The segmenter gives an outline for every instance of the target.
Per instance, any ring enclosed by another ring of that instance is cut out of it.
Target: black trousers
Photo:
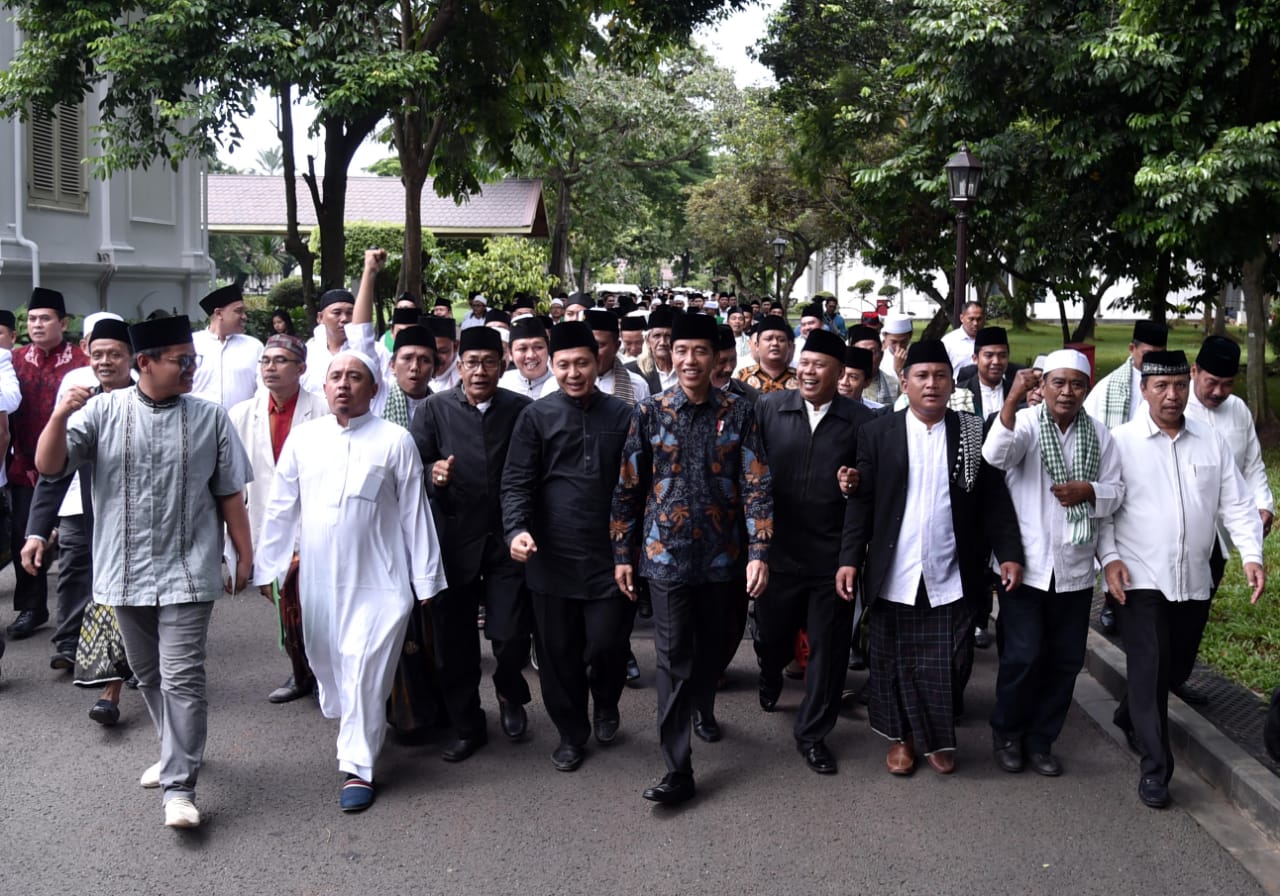
[[[995,706],[991,719],[992,728],[1004,737],[1021,742],[1028,752],[1047,753],[1060,734],[1071,702],[1075,681],[1084,664],[1092,599],[1091,588],[1059,593],[1051,582],[1048,592],[1022,585],[1017,591],[1000,595],[1000,614],[996,622],[999,659]]]
[[[595,599],[569,598],[534,592],[531,596],[538,635],[539,678],[544,705],[563,742],[583,747],[591,735],[591,719],[617,719],[619,700],[625,685],[630,632],[635,610],[634,604],[615,589],[609,596]],[[594,714],[589,714],[588,697],[594,705]]]
[[[1197,630],[1186,633],[1189,640],[1188,651],[1180,653],[1178,664],[1170,669],[1169,682],[1170,689],[1180,687],[1188,681],[1194,669],[1195,662],[1208,618],[1207,608],[1203,619]],[[1224,576],[1228,558],[1223,554],[1216,539],[1210,557],[1211,585],[1210,599],[1214,598]]]
[[[742,643],[747,623],[750,607],[750,600],[746,592],[746,580],[744,575],[729,584],[729,598],[727,614],[722,631],[723,636],[716,650],[714,679],[717,684],[725,674]],[[705,716],[714,717],[714,704],[715,686],[710,692],[699,694],[695,709]]]
[[[47,590],[47,569],[53,558],[47,555],[44,563],[34,577],[24,570],[19,559],[21,550],[24,544],[34,488],[16,485],[11,483],[9,487],[12,508],[10,538],[15,580],[13,595],[13,608],[19,612],[28,610],[46,614],[48,609]]]
[[[805,693],[794,724],[794,737],[802,748],[821,741],[833,730],[838,716],[847,667],[852,628],[853,602],[841,599],[834,588],[834,576],[800,577],[774,573],[770,577],[767,589],[756,601],[757,651],[763,677],[772,682],[779,681],[783,669],[794,656],[796,635],[802,628],[806,630],[810,648],[804,683]]]
[[[75,655],[84,613],[92,597],[92,558],[91,531],[85,524],[86,518],[83,514],[59,518],[58,543],[59,574],[55,590],[57,602],[57,628],[51,639],[59,653]]]
[[[481,600],[487,605],[485,633],[496,661],[493,682],[498,698],[525,705],[532,697],[522,671],[528,660],[532,639],[532,613],[522,569],[513,562],[495,564],[470,581],[450,587],[433,598],[428,604],[433,631],[437,675],[443,700],[455,732],[461,738],[476,739],[485,736],[485,716],[480,703],[481,655],[476,625]]]
[[[1168,735],[1168,692],[1174,671],[1194,663],[1195,633],[1203,630],[1209,612],[1210,600],[1167,601],[1161,591],[1140,589],[1127,592],[1126,601],[1120,608],[1123,623],[1126,658],[1127,692],[1114,713],[1115,725],[1134,730],[1142,750],[1141,768],[1143,776],[1155,776],[1167,784],[1175,766]]]
[[[660,748],[669,771],[691,773],[691,715],[695,708],[714,708],[715,686],[720,673],[727,628],[738,615],[734,602],[740,601],[739,582],[709,582],[693,584],[657,581],[650,579],[650,588],[654,611],[654,636],[656,656],[656,683]]]

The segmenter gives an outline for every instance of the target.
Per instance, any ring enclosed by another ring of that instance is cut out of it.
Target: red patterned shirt
[[[13,454],[8,471],[9,481],[14,485],[34,488],[38,477],[34,461],[34,455],[39,435],[51,416],[58,388],[65,374],[71,370],[88,365],[88,358],[79,347],[70,342],[65,341],[52,351],[46,351],[33,344],[13,349],[13,366],[19,382],[22,399],[19,409],[10,416]]]

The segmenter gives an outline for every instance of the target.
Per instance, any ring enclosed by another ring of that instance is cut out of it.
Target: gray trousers
[[[74,657],[85,611],[92,596],[92,568],[91,533],[85,525],[86,516],[82,515],[60,517],[58,532],[58,554],[59,572],[56,587],[58,627],[51,639],[57,651]]]
[[[205,667],[207,632],[213,606],[212,601],[162,606],[135,607],[117,606],[116,612],[130,667],[138,679],[140,691],[160,738],[161,784],[165,800],[177,797],[190,798],[194,793],[205,746],[207,727],[206,676]]]

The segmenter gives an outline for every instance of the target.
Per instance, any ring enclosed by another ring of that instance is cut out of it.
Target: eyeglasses
[[[278,356],[267,356],[263,355],[258,362],[261,367],[268,367],[279,366],[292,363],[296,364],[301,362],[297,360]]]
[[[161,356],[160,360],[168,361],[175,364],[178,368],[180,373],[184,373],[188,371],[199,367],[202,359],[200,355],[182,355],[170,357]]]
[[[462,368],[468,371],[475,371],[482,368],[486,370],[496,370],[500,363],[498,359],[494,358],[475,359],[473,358],[462,361]]]

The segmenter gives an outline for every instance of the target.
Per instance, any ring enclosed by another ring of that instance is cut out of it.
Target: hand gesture
[[[450,455],[447,459],[435,461],[432,467],[432,481],[436,487],[445,487],[450,483],[452,471],[455,463],[455,459],[454,455]]]
[[[510,546],[510,554],[513,560],[522,563],[526,563],[530,559],[531,555],[537,552],[537,546],[532,536],[527,532],[522,532],[514,537]]]

